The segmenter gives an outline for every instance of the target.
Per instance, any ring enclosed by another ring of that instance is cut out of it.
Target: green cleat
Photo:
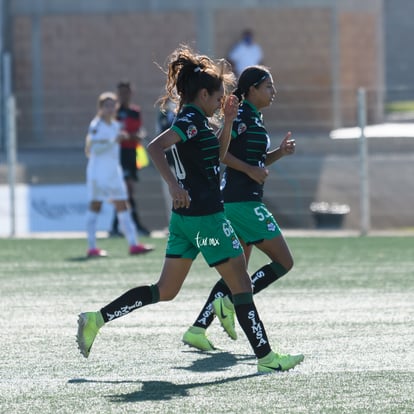
[[[82,355],[86,358],[88,358],[90,351],[99,329],[103,326],[104,322],[102,316],[99,312],[88,312],[79,314],[78,325],[78,331],[76,336],[76,340],[78,344],[78,347]]]
[[[271,351],[268,355],[258,360],[258,373],[268,373],[280,371],[287,371],[293,368],[304,360],[304,355],[300,354],[295,355],[285,354],[281,354],[275,353]]]
[[[212,351],[216,349],[206,336],[206,329],[199,327],[191,326],[185,333],[183,336],[182,341],[186,344],[190,346],[198,349],[202,351]]]
[[[213,304],[214,313],[218,318],[224,330],[229,335],[231,339],[236,340],[237,338],[237,334],[235,330],[235,311],[234,306],[228,296],[224,296],[226,297],[221,297],[214,300],[212,304]]]

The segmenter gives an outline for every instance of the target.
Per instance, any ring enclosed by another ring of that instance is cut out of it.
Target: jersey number
[[[255,214],[258,216],[259,220],[259,221],[263,221],[267,218],[271,216],[271,215],[263,206],[259,206],[259,207],[254,208]]]
[[[175,144],[171,148],[171,152],[173,156],[174,162],[174,167],[176,175],[179,180],[184,180],[186,177],[186,173],[183,165],[181,161]]]

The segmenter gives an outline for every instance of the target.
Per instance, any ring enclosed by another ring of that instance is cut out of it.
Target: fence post
[[[14,96],[10,95],[7,99],[6,106],[7,128],[6,134],[7,154],[8,172],[9,194],[10,218],[10,237],[14,237],[16,234],[16,205],[15,201],[16,171],[16,105]]]
[[[358,123],[360,130],[359,147],[360,169],[360,232],[361,236],[367,235],[370,229],[370,199],[368,166],[368,162],[367,139],[365,134],[366,120],[366,92],[364,88],[359,88],[358,91],[357,103],[358,111]]]

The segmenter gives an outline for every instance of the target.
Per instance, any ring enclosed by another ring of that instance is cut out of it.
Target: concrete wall
[[[35,0],[31,1],[15,0],[11,4],[11,18],[14,84],[19,110],[18,126],[19,145],[23,147],[74,146],[82,145],[87,125],[94,114],[96,96],[103,90],[113,89],[120,78],[129,78],[136,86],[135,100],[142,105],[145,124],[151,137],[154,133],[155,117],[154,103],[162,92],[164,76],[154,63],[163,64],[168,54],[180,43],[188,43],[196,49],[216,57],[226,56],[228,51],[245,27],[253,28],[265,54],[265,64],[272,68],[279,93],[277,101],[269,111],[268,126],[270,130],[325,130],[344,125],[354,125],[356,121],[356,91],[359,86],[366,86],[370,92],[369,118],[376,121],[382,114],[382,100],[378,93],[383,88],[382,52],[382,1],[274,0],[215,0],[206,2],[154,0],[145,1],[63,0],[59,1]]]

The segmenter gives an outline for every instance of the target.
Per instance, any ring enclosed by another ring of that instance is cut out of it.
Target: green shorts
[[[210,268],[228,260],[229,258],[236,257],[244,253],[239,241],[229,221],[225,216],[223,212],[202,216],[184,216],[172,212],[169,227],[169,236],[166,251],[166,257],[171,258],[186,258],[194,260],[200,251]]]
[[[281,235],[280,229],[272,214],[263,203],[254,201],[249,201],[247,202],[239,202],[225,203],[225,212],[226,216],[230,221],[238,237],[244,241],[248,245],[275,238]]]

